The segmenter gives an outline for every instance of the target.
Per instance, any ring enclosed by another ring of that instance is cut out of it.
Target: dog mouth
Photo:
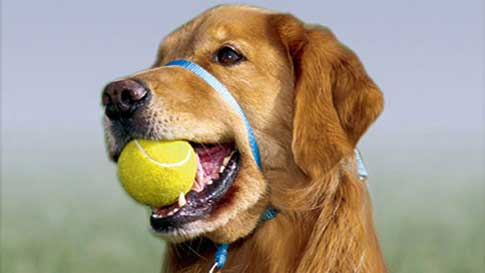
[[[154,231],[158,233],[168,233],[181,227],[185,224],[207,217],[219,206],[222,200],[230,189],[240,169],[240,154],[233,144],[199,144],[191,143],[197,155],[197,170],[193,185],[190,191],[185,194],[181,193],[177,201],[170,205],[158,208],[152,208],[152,212],[150,218],[150,224]]]

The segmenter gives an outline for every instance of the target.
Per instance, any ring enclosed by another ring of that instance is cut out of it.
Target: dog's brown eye
[[[217,51],[215,55],[215,61],[223,65],[233,65],[238,63],[245,59],[243,55],[233,48],[229,46],[224,46]]]

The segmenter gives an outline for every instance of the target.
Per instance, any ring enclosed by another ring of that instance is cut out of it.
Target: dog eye
[[[218,50],[215,54],[215,61],[223,65],[227,66],[236,64],[240,62],[245,59],[245,57],[235,49],[229,46],[224,46]]]

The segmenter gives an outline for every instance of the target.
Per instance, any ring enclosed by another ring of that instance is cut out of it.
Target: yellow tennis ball
[[[118,175],[122,185],[128,194],[138,202],[156,208],[172,204],[177,200],[181,192],[186,193],[192,188],[196,173],[196,158],[195,153],[191,145],[185,141],[152,141],[139,139],[129,142],[123,150],[118,161]]]

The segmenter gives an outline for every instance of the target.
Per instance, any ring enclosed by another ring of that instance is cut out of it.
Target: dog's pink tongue
[[[197,170],[196,177],[194,185],[192,189],[198,192],[202,191],[206,185],[211,184],[213,180],[219,179],[219,171],[224,162],[224,158],[230,154],[232,150],[230,145],[216,145],[208,148],[204,147],[196,147],[195,151],[197,155]]]

